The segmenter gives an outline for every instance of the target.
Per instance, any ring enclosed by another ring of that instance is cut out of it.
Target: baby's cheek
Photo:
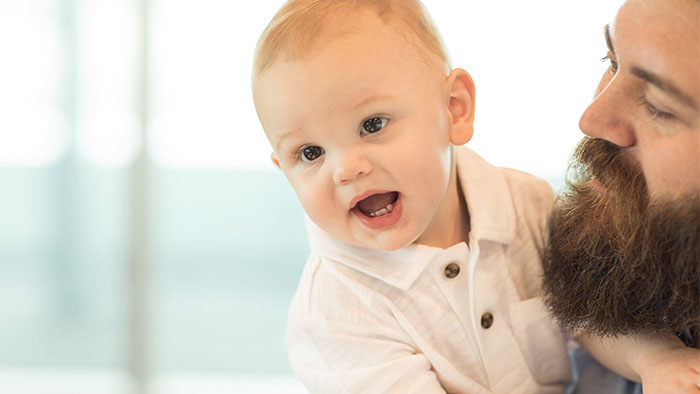
[[[322,211],[322,197],[321,199],[319,193],[315,193],[312,191],[307,190],[299,194],[300,200],[305,211],[312,217],[316,217],[318,212]]]
[[[420,191],[424,198],[432,203],[441,201],[448,186],[450,168],[449,163],[443,163],[437,158],[433,158],[432,161],[426,161],[422,165],[416,166],[412,173],[414,175],[412,181],[413,187]]]

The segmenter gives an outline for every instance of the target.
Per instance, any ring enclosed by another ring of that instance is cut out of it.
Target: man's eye
[[[671,120],[677,118],[674,114],[660,110],[655,106],[647,99],[645,95],[642,95],[639,99],[639,103],[645,108],[647,112],[652,119],[659,120]]]
[[[607,55],[600,60],[604,62],[609,61],[610,65],[609,66],[610,70],[614,75],[618,70],[618,65],[617,61],[608,55]]]
[[[317,159],[325,153],[324,149],[318,146],[306,146],[301,151],[300,159],[305,162],[311,162]]]
[[[366,135],[375,133],[381,130],[388,123],[388,119],[384,117],[380,117],[376,116],[378,117],[373,117],[368,119],[363,122],[362,127],[361,134]]]

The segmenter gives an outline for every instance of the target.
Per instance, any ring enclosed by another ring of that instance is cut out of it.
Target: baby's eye
[[[324,148],[317,146],[306,146],[301,150],[300,155],[300,159],[305,162],[311,162],[317,159],[325,153]]]
[[[388,122],[388,118],[376,116],[368,119],[363,122],[361,132],[363,135],[376,133],[382,129]]]

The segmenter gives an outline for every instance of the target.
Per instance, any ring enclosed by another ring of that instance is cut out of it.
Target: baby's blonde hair
[[[322,34],[335,23],[347,22],[350,18],[361,16],[362,11],[373,11],[384,23],[393,26],[419,54],[421,58],[426,64],[440,67],[443,71],[449,68],[448,56],[438,32],[428,13],[419,0],[288,0],[272,19],[259,38],[254,57],[253,79],[261,74],[283,55],[286,60],[293,60],[302,57],[318,45],[326,43],[329,38]]]

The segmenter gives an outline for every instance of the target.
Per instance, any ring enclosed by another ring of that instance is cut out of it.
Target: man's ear
[[[454,145],[462,145],[468,142],[473,136],[473,129],[475,102],[475,87],[471,77],[465,70],[457,68],[451,71],[445,80],[446,86],[446,90],[449,95],[448,100],[448,108],[451,115],[450,142]]]
[[[270,156],[271,159],[274,164],[277,168],[281,168],[278,160],[276,155],[274,151],[273,151]]]

